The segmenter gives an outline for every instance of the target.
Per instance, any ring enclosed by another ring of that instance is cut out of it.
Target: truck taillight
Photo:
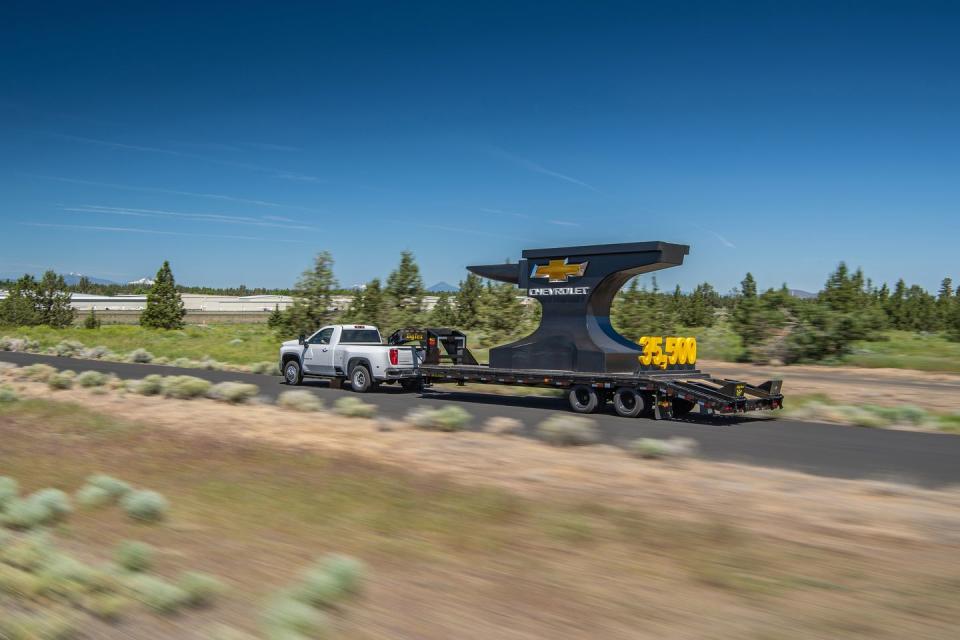
[[[389,351],[389,360],[391,365],[397,365],[399,361],[399,351],[395,348],[391,348]]]

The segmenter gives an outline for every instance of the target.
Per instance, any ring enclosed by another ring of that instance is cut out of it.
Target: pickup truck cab
[[[355,324],[351,325],[332,325],[323,327],[309,337],[301,335],[299,339],[283,342],[280,348],[280,368],[287,384],[299,385],[305,377],[327,378],[337,382],[348,381],[354,391],[362,393],[372,389],[382,382],[399,381],[406,391],[415,388],[419,381],[418,360],[415,347],[384,345],[380,332],[375,326]]]

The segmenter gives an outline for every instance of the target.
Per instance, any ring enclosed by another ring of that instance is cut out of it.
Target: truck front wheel
[[[599,404],[599,399],[597,393],[593,388],[586,385],[575,385],[570,390],[568,394],[568,400],[571,408],[574,412],[587,414],[595,412]]]
[[[371,389],[373,382],[369,369],[364,365],[357,365],[351,370],[350,380],[353,391],[360,393],[364,393]]]
[[[289,385],[299,385],[302,381],[302,373],[299,362],[296,360],[289,360],[284,366],[284,373],[283,373],[285,382]]]

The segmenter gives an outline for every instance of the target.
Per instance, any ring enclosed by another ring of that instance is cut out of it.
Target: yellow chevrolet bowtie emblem
[[[568,264],[568,259],[560,260],[550,260],[548,264],[536,266],[531,277],[538,278],[548,278],[549,282],[566,282],[572,277],[578,277],[583,276],[588,264],[586,261],[576,264]]]

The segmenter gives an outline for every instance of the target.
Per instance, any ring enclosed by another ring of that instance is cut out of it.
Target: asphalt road
[[[909,483],[932,487],[960,483],[960,435],[873,429],[755,417],[737,418],[692,417],[683,421],[659,421],[621,418],[609,411],[593,415],[601,428],[604,442],[622,446],[639,437],[666,438],[672,436],[691,437],[699,443],[701,457],[712,460],[786,469],[839,478],[866,478]],[[477,428],[489,417],[506,416],[521,420],[526,435],[534,437],[537,424],[557,411],[567,411],[565,399],[527,396],[506,396],[461,392],[453,385],[439,385],[423,394],[404,394],[391,384],[381,391],[364,395],[364,400],[379,406],[379,415],[400,418],[417,405],[457,402],[474,416],[472,427]],[[44,362],[60,369],[93,370],[113,373],[122,378],[139,378],[152,373],[167,375],[193,375],[217,382],[230,380],[255,383],[265,397],[274,399],[286,388],[279,377],[239,373],[74,359],[23,353],[0,352],[0,360],[23,365]],[[323,381],[308,381],[305,386],[329,403],[351,390],[330,389]],[[789,389],[784,390],[789,404]]]

